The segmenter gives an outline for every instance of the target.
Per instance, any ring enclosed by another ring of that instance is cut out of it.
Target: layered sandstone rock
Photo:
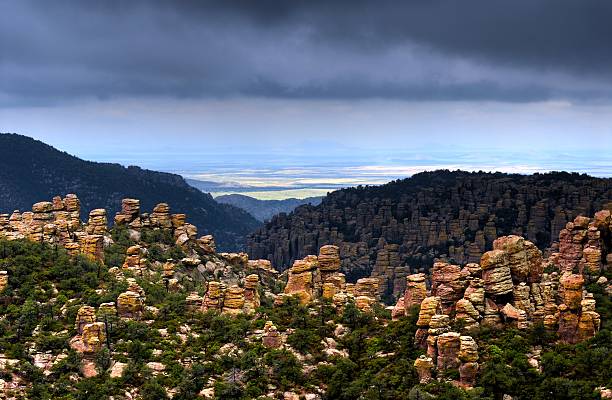
[[[172,229],[172,223],[170,213],[170,206],[166,203],[159,203],[154,207],[153,211],[149,216],[151,226],[162,229]]]
[[[202,305],[202,311],[215,310],[221,310],[223,306],[223,299],[226,288],[224,284],[220,282],[214,281],[210,281],[207,286],[207,290]]]
[[[260,259],[256,260],[248,260],[247,264],[249,268],[256,270],[266,271],[267,272],[271,272],[275,274],[278,273],[273,267],[271,262],[269,260],[263,259]]]
[[[567,306],[569,310],[578,310],[581,306],[583,286],[584,284],[584,277],[580,274],[575,274],[565,273],[560,279],[560,291],[563,303]]]
[[[95,209],[89,212],[89,219],[85,230],[88,234],[93,235],[105,235],[107,232],[107,226],[108,224],[106,210],[104,209]]]
[[[422,301],[419,313],[419,317],[417,322],[417,326],[423,328],[428,327],[432,317],[434,315],[440,310],[441,304],[441,299],[435,296],[431,296],[426,298]]]
[[[192,292],[186,297],[185,302],[185,306],[186,310],[190,312],[194,312],[200,310],[202,306],[203,301],[203,297],[201,296],[196,292]]]
[[[126,225],[133,224],[133,226],[140,226],[133,223],[138,221],[140,212],[140,200],[127,198],[122,200],[122,204],[121,211],[115,215],[114,221],[116,225]]]
[[[245,277],[244,288],[244,297],[245,301],[244,306],[244,311],[249,314],[255,312],[255,309],[260,306],[259,283],[259,276],[255,274],[251,274]]]
[[[291,269],[289,270],[288,281],[284,291],[286,294],[298,296],[302,304],[306,304],[315,298],[315,288],[316,284],[320,283],[320,275],[318,269],[318,260],[316,256],[308,256],[303,259],[295,261]]]
[[[85,355],[89,355],[100,351],[105,344],[106,338],[106,325],[102,322],[93,322],[80,325],[80,333],[70,340],[70,347],[76,351]]]
[[[405,299],[404,297],[400,297],[394,306],[391,312],[392,320],[395,321],[406,315],[407,313],[405,306]]]
[[[483,254],[481,261],[482,274],[485,287],[485,294],[492,296],[498,296],[507,294],[512,292],[513,288],[513,284],[511,274],[507,253],[502,250],[493,250]]]
[[[139,291],[135,290],[129,290],[135,288],[128,288],[128,291],[122,293],[118,296],[117,301],[117,311],[119,316],[123,318],[134,319],[139,319],[144,311],[144,298]]]
[[[420,306],[422,301],[427,297],[426,277],[425,274],[419,273],[417,274],[411,274],[406,277],[406,289],[404,293],[403,302],[406,313],[410,312],[410,310],[416,306]]]
[[[8,285],[9,276],[7,271],[0,271],[0,293],[1,293],[5,290]]]
[[[96,322],[84,325],[82,329],[82,337],[83,343],[85,347],[85,352],[93,353],[99,351],[105,343],[106,337],[105,328],[105,324],[102,322]]]
[[[562,273],[578,273],[596,277],[599,275],[606,265],[612,263],[612,256],[610,256],[612,248],[611,237],[612,228],[610,223],[612,210],[604,209],[596,213],[593,219],[581,216],[576,217],[573,221],[567,223],[565,227],[561,232],[559,236],[559,247],[558,264]]]
[[[475,384],[479,367],[478,361],[479,357],[477,344],[471,336],[460,336],[460,343],[459,358],[462,363],[459,368],[460,378],[460,385],[463,387],[471,387]]]
[[[223,313],[232,315],[236,315],[243,312],[245,301],[244,289],[237,286],[238,285],[233,285],[228,288],[225,292],[223,304]]]
[[[100,235],[84,235],[79,238],[79,246],[82,253],[90,259],[99,261],[103,263],[104,255],[104,236]]]
[[[579,272],[579,265],[588,265],[591,247],[601,248],[600,260],[604,259],[612,245],[607,213],[600,213],[596,223],[587,218],[576,218],[566,229],[561,238],[573,232],[571,243],[581,243],[580,256],[574,253],[566,255],[554,253],[546,260],[542,260],[542,254],[531,242],[517,236],[500,237],[494,241],[494,249],[483,254],[480,265],[469,264],[462,268],[448,263],[436,262],[432,271],[432,295],[422,300],[414,343],[427,350],[427,355],[436,361],[437,369],[459,368],[460,378],[459,385],[467,387],[474,385],[478,369],[477,349],[471,338],[459,337],[460,333],[451,332],[451,326],[456,326],[464,332],[481,324],[500,329],[506,326],[513,326],[519,329],[526,329],[535,324],[543,324],[547,330],[557,332],[562,342],[575,343],[593,337],[600,328],[600,315],[596,312],[594,296],[584,290],[586,279],[593,271],[583,267],[584,274]],[[406,293],[392,312],[395,317],[406,308]],[[562,272],[543,273],[543,265],[553,268],[558,267]],[[455,353],[459,342],[465,347],[460,356]],[[565,266],[570,259],[574,262],[573,273]]]
[[[437,337],[437,369],[441,370],[454,369],[458,368],[460,364],[459,356],[460,344],[461,346],[460,334],[455,332],[446,332],[448,333],[443,333]]]
[[[77,312],[75,323],[75,329],[77,332],[77,334],[82,334],[84,326],[91,323],[96,322],[96,315],[95,308],[90,306],[81,306]]]
[[[319,269],[323,272],[337,272],[340,268],[340,261],[339,250],[338,246],[330,245],[325,245],[320,248],[318,257]]]
[[[449,311],[452,309],[453,304],[462,297],[467,284],[467,282],[459,266],[437,261],[433,266],[431,279],[432,287],[431,291],[432,295],[440,297],[443,308]]]
[[[197,229],[193,224],[184,223],[184,224],[175,228],[174,232],[175,244],[183,248],[188,248],[190,244],[195,242],[197,235]],[[174,221],[173,224],[174,227]]]

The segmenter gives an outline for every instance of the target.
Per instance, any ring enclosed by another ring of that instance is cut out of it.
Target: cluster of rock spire
[[[283,301],[284,296],[297,296],[303,304],[322,298],[330,300],[337,306],[341,307],[351,299],[355,301],[357,307],[363,311],[370,310],[372,305],[379,300],[379,280],[375,278],[361,278],[354,284],[346,282],[345,275],[339,272],[340,266],[339,247],[332,245],[325,245],[320,248],[318,256],[309,255],[300,260],[296,260],[288,272],[288,279],[284,294],[277,298],[278,304]]]
[[[416,360],[415,365],[424,382],[431,379],[433,370],[459,369],[461,386],[472,386],[478,369],[476,343],[469,334],[470,330],[483,325],[499,328],[510,325],[521,330],[540,322],[548,331],[557,332],[560,341],[573,344],[593,337],[600,327],[600,315],[596,312],[594,295],[585,290],[585,283],[597,279],[605,266],[610,265],[612,260],[612,222],[610,210],[604,210],[596,213],[593,219],[581,216],[568,223],[560,233],[558,250],[544,260],[542,253],[532,242],[514,235],[497,238],[492,245],[494,249],[483,254],[479,264],[471,263],[462,267],[439,261],[433,265],[429,290],[424,273],[407,276],[406,290],[393,309],[393,318],[411,313],[415,306],[420,306],[415,343],[427,350],[427,355]],[[454,332],[451,326],[461,326],[460,332]]]

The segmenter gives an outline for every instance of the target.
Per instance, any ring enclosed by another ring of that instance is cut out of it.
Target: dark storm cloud
[[[56,102],[90,97],[151,96],[197,97],[247,96],[338,99],[383,98],[418,100],[475,100],[528,101],[563,98],[578,99],[608,99],[612,91],[612,2],[603,0],[498,1],[447,1],[425,0],[401,1],[216,1],[38,1],[6,0],[0,3],[0,104],[13,105]]]

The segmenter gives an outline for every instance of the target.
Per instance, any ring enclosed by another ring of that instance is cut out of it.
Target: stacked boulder
[[[254,313],[257,308],[261,306],[259,291],[259,276],[255,274],[251,274],[246,276],[244,286],[244,297],[245,301],[244,306],[245,309],[248,314]]]
[[[141,228],[140,217],[140,201],[136,199],[127,198],[122,200],[121,211],[116,214],[114,219],[115,225],[126,225],[133,228]]]
[[[154,208],[152,212],[149,217],[150,222],[150,226],[154,228],[167,229],[172,229],[172,222],[170,212],[170,206],[166,203],[158,203]]]
[[[206,293],[203,300],[201,307],[202,311],[215,310],[221,310],[223,307],[223,301],[224,293],[227,287],[221,282],[213,281],[208,283]]]
[[[276,326],[270,321],[266,321],[264,328],[264,333],[262,337],[262,343],[264,347],[269,348],[276,349],[281,347],[283,343],[283,340],[281,335],[278,331]]]
[[[70,344],[71,347],[78,352],[86,355],[90,355],[99,351],[105,343],[106,337],[106,327],[104,322],[96,322],[96,313],[94,308],[90,306],[83,306],[78,310],[75,322],[75,329],[77,334],[71,339]]]
[[[145,263],[146,260],[142,257],[143,253],[143,249],[139,245],[135,245],[130,247],[126,251],[126,257],[122,267],[125,270],[129,270],[133,272],[138,275],[142,274],[142,271],[146,264]]]
[[[86,232],[91,235],[104,235],[107,233],[108,225],[106,210],[104,209],[93,209],[89,214],[89,218],[86,229]]]
[[[406,288],[403,296],[399,298],[397,303],[393,309],[392,314],[393,321],[403,316],[409,315],[412,309],[421,305],[421,303],[427,296],[426,276],[422,273],[408,275],[406,278]]]

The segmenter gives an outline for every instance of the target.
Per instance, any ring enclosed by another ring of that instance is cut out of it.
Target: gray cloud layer
[[[50,1],[5,0],[0,3],[0,106],[50,104],[84,98],[149,97],[167,96],[192,98],[237,96],[327,99],[391,98],[413,100],[495,100],[517,102],[557,99],[584,100],[609,100],[612,90],[612,2],[604,0],[519,0],[510,2],[498,0],[457,1],[453,0],[372,1],[172,1],[168,0]]]

